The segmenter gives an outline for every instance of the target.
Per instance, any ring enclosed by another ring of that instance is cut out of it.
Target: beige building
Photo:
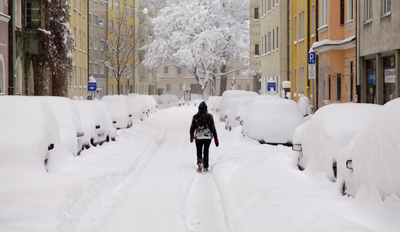
[[[260,24],[260,0],[251,0],[250,3],[250,69],[258,74],[253,75],[254,81],[253,88],[257,93],[261,88],[260,78],[261,76],[261,70],[260,47],[261,43]]]
[[[157,74],[159,78],[159,81],[157,85],[158,89],[158,94],[172,94],[178,96],[179,99],[184,96],[183,86],[185,86],[186,90],[190,88],[190,92],[193,94],[197,94],[201,95],[202,92],[194,76],[190,75],[189,71],[185,68],[176,67],[172,62],[166,61],[161,65],[157,68]],[[252,91],[254,90],[252,77],[247,77],[242,74],[242,70],[229,73],[227,83],[227,90],[232,89],[241,90]],[[213,94],[216,96],[220,96],[220,79],[218,76],[216,79],[215,88],[213,88],[217,91]],[[207,89],[206,92],[208,96],[213,96],[212,89],[213,84],[210,80],[207,85]],[[233,64],[227,66],[228,70],[234,70],[240,67],[240,64]],[[234,79],[236,84],[232,85]],[[217,70],[220,71],[219,67]]]
[[[288,1],[268,0],[260,0],[259,18],[261,38],[260,54],[261,66],[261,94],[269,93],[275,84],[275,93],[282,97],[285,97],[282,85],[282,81],[289,81],[289,75],[288,34]],[[268,88],[269,84],[267,83],[275,83]]]

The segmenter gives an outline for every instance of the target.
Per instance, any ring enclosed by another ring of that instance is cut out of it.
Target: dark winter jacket
[[[211,114],[207,113],[207,108],[206,104],[203,102],[199,105],[199,109],[198,113],[193,116],[192,123],[190,129],[190,138],[196,137],[194,138],[199,139],[210,139],[215,138],[213,139],[218,140],[217,134],[214,123],[213,117]]]

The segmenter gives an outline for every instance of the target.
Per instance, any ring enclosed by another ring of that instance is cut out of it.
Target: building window
[[[104,27],[105,25],[105,23],[104,16],[100,16],[100,21],[98,22],[100,27]]]
[[[331,98],[331,75],[328,75],[327,92],[326,91],[327,95],[327,100],[330,100]]]
[[[273,28],[272,33],[272,50],[275,50],[275,33]]]
[[[302,16],[302,26],[301,27],[302,39],[304,39],[304,33],[305,23],[304,16],[305,14],[303,9],[301,16]]]
[[[166,65],[164,68],[164,74],[167,75],[168,75],[168,67]]]
[[[130,6],[130,17],[133,17],[134,14],[134,10],[133,6]]]
[[[127,5],[125,2],[123,5],[123,20],[127,20]]]
[[[127,35],[127,24],[123,24],[123,35]]]
[[[98,63],[94,63],[94,68],[93,72],[94,74],[98,74]]]
[[[109,29],[112,34],[113,31],[113,20],[109,20]]]
[[[276,38],[277,36],[276,43],[276,48],[278,49],[279,48],[278,43],[279,45],[279,35],[278,31],[279,33],[278,28],[277,26],[276,31]]]
[[[254,19],[258,20],[259,18],[259,9],[257,8],[255,8],[255,12]]]
[[[295,16],[294,19],[294,41],[296,45],[297,42],[297,16]]]
[[[104,74],[104,64],[102,63],[100,63],[100,74]]]
[[[239,83],[238,88],[238,90],[241,90],[241,85]]]
[[[113,0],[109,0],[109,9],[112,10],[113,10]],[[110,86],[111,86],[111,85],[110,84]]]
[[[111,95],[115,94],[114,93],[114,87],[111,83],[109,89],[110,96]]]
[[[268,11],[272,10],[271,9],[271,0],[268,0]]]
[[[93,48],[94,50],[98,50],[97,39],[93,39]]]
[[[77,48],[80,49],[81,49],[81,31],[78,31],[78,36],[77,40],[78,40]]]
[[[120,2],[118,1],[116,1],[116,18],[119,19],[120,19]]]
[[[271,50],[271,32],[268,32],[268,52],[272,51]]]
[[[302,37],[301,29],[302,27],[302,14],[303,13],[299,12],[299,16],[298,21],[299,25],[298,26],[298,37],[299,43]]]
[[[353,0],[347,0],[348,6],[347,19],[348,21],[352,21],[354,18],[354,7]]]
[[[15,15],[16,19],[15,20],[15,25],[20,28],[21,28],[21,16],[22,18],[21,11],[22,7],[21,4],[21,0],[16,0],[15,9]]]
[[[365,9],[365,21],[367,21],[371,19],[372,19],[372,0],[364,0],[365,2],[364,1]]]
[[[294,94],[297,94],[297,70],[295,67],[294,72]]]
[[[382,13],[383,15],[387,14],[391,12],[391,0],[382,0]]]
[[[240,70],[237,70],[236,72],[236,76],[239,76],[240,74]]]
[[[263,36],[265,37],[264,40],[264,51],[265,49],[264,54],[268,53],[267,52],[267,35]]]
[[[255,56],[259,56],[259,46],[257,43],[255,46]]]
[[[262,41],[261,45],[262,45],[261,51],[262,55],[264,50],[262,49],[264,49],[263,47],[264,41],[264,37],[262,35]]]
[[[171,84],[167,84],[166,89],[167,87],[167,92],[170,92],[171,90]]]
[[[89,62],[88,67],[88,71],[90,75],[91,73],[91,68],[92,64],[90,60]]]
[[[91,24],[92,20],[91,22],[92,15],[90,11],[89,13],[88,18],[88,22],[90,26]]]
[[[328,25],[328,0],[320,0],[321,2],[320,7],[321,5],[321,12],[320,10],[321,14],[321,27],[324,26]]]
[[[353,102],[353,92],[354,78],[353,80],[354,76],[354,72],[353,61],[350,61],[349,64],[349,101],[352,102]]]
[[[83,51],[86,52],[86,35],[84,32],[83,36],[82,41],[83,39]]]
[[[250,91],[250,85],[246,85],[246,91]]]
[[[3,13],[3,0],[0,0],[0,13]],[[1,93],[1,89],[0,89],[0,93]],[[0,78],[1,78],[1,77]],[[1,84],[1,83],[0,83]],[[1,87],[0,87],[1,88]]]
[[[337,74],[336,75],[336,101],[340,101],[341,99],[341,74],[339,73]]]
[[[344,17],[345,11],[345,0],[340,0],[340,25],[344,25],[345,15]]]
[[[180,74],[181,74],[181,67],[177,67],[177,73]]]
[[[315,4],[313,4],[312,7],[312,25],[311,32],[311,36],[314,37],[316,32],[315,33],[316,29],[315,31],[316,27],[316,17]]]

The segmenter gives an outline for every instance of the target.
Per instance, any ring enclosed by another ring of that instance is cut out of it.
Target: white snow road
[[[189,142],[189,128],[191,121],[191,115],[185,114],[179,114],[174,116],[172,120],[164,124],[158,139],[153,142],[157,145],[146,151],[143,158],[132,173],[125,180],[119,191],[101,200],[107,202],[104,208],[98,209],[98,216],[93,217],[80,227],[80,231],[202,231],[229,231],[218,187],[211,172],[200,174],[196,172],[196,165],[195,145]]]
[[[31,166],[21,157],[16,157],[14,163],[7,159],[0,159],[0,165],[8,161],[0,170],[0,232],[122,232],[126,231],[155,232],[209,232],[246,232],[341,231],[374,231],[385,232],[397,231],[400,226],[400,198],[394,195],[383,200],[377,189],[361,188],[356,198],[341,195],[342,179],[334,183],[327,179],[325,174],[310,170],[299,171],[297,165],[297,154],[287,147],[263,145],[242,135],[240,127],[229,131],[224,130],[224,124],[215,118],[220,144],[218,148],[212,143],[210,150],[210,173],[196,173],[195,144],[189,142],[189,131],[192,115],[197,112],[197,108],[184,106],[160,110],[146,121],[134,123],[132,128],[118,131],[117,141],[85,150],[79,157],[66,156],[59,162],[55,173],[46,173],[41,165]]]

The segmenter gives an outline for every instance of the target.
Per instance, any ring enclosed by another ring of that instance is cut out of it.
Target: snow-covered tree
[[[120,85],[121,76],[122,77],[130,72],[130,71],[135,70],[140,63],[138,54],[137,50],[139,46],[139,41],[138,37],[134,31],[127,28],[127,25],[121,16],[121,19],[116,22],[114,26],[110,26],[108,36],[102,39],[107,49],[106,56],[93,57],[96,61],[104,64],[108,69],[110,75],[114,77],[117,81],[117,90],[118,96],[121,92]]]
[[[226,65],[233,61],[239,61],[248,64],[249,56],[249,23],[248,19],[249,11],[248,1],[224,0],[179,0],[181,1],[167,0],[163,1],[159,0],[166,6],[158,12],[157,18],[153,19],[155,39],[151,44],[144,48],[149,50],[145,58],[144,64],[150,68],[154,68],[160,65],[167,59],[171,61],[180,67],[186,67],[199,83],[204,95],[209,81],[215,81],[217,76],[221,76],[221,84],[226,86],[226,75],[237,70],[232,70],[226,71]],[[214,71],[217,66],[221,68],[221,74],[215,74]]]

